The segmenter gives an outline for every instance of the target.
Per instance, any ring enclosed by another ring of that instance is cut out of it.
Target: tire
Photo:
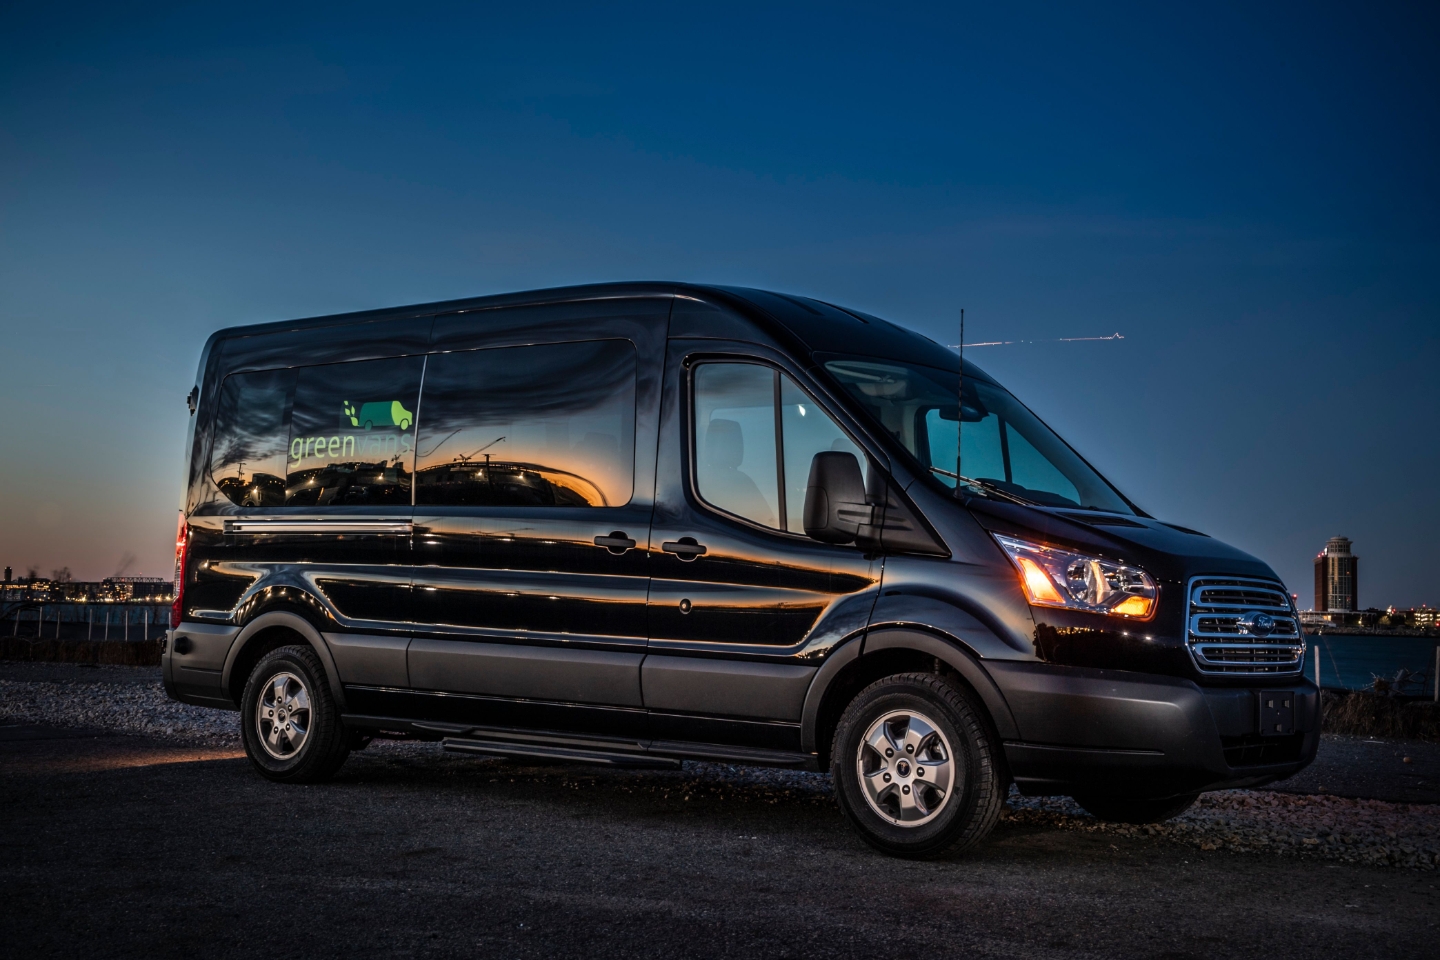
[[[999,820],[1006,784],[998,769],[997,749],[982,710],[941,677],[923,672],[888,676],[863,689],[844,710],[833,739],[831,768],[837,802],[861,836],[870,846],[893,856],[922,860],[970,850],[984,840]]]
[[[315,783],[327,780],[345,763],[353,741],[341,720],[318,657],[308,645],[290,645],[267,653],[250,673],[241,701],[241,731],[248,757],[260,775],[274,781],[292,783]]]
[[[1072,798],[1084,809],[1098,819],[1109,822],[1133,824],[1158,823],[1180,815],[1191,807],[1199,797],[1198,793],[1158,800],[1140,800],[1106,797],[1085,796]]]

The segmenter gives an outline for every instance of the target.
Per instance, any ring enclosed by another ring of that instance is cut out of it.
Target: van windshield
[[[942,483],[953,488],[957,481],[957,433],[963,440],[959,467],[967,486],[974,494],[1047,506],[1092,509],[1133,515],[1134,511],[1113,487],[1003,387],[969,376],[964,381],[963,425],[957,423],[957,372],[895,361],[846,360],[827,361],[824,368],[848,390],[877,422]]]

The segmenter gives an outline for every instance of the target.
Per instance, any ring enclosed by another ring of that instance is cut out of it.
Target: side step
[[[442,747],[448,751],[483,755],[555,760],[631,768],[679,770],[681,763],[679,759],[653,756],[647,753],[586,749],[537,743],[520,743],[508,741],[448,737],[442,740]]]
[[[677,769],[683,759],[818,771],[816,755],[754,747],[684,741],[639,741],[634,739],[581,736],[553,731],[543,732],[516,728],[492,727],[355,714],[341,715],[347,726],[392,737],[411,737],[441,741],[445,750],[491,756],[525,757],[638,768]]]

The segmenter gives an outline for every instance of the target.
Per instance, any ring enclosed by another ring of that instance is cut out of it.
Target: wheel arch
[[[919,629],[887,627],[872,631],[834,651],[812,680],[802,711],[802,750],[816,753],[822,770],[828,767],[831,738],[843,710],[853,696],[870,683],[885,676],[914,671],[944,674],[970,693],[986,713],[998,742],[1018,738],[1017,727],[1007,702],[979,658],[961,640]]]
[[[323,665],[332,696],[341,711],[346,707],[343,690],[333,657],[319,630],[307,619],[297,612],[289,610],[271,610],[257,616],[244,627],[231,645],[222,673],[222,685],[238,707],[251,670],[267,652],[300,641],[312,648]]]

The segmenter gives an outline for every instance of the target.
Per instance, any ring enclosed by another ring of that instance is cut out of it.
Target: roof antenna
[[[962,467],[963,396],[964,373],[963,366],[963,353],[965,341],[964,331],[965,321],[965,309],[960,308],[960,334],[958,343],[959,357],[959,375],[957,391],[957,435],[956,478],[954,493],[956,499],[963,499],[961,487],[964,474]]]

